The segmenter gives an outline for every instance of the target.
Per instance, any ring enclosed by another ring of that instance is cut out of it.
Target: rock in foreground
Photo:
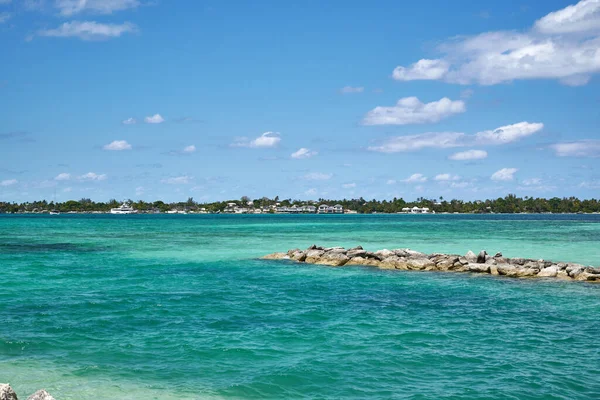
[[[9,384],[0,384],[0,400],[18,400],[16,394]]]
[[[39,390],[28,398],[27,400],[55,400],[47,391],[43,390]]]
[[[484,249],[477,255],[470,250],[465,256],[446,254],[426,254],[408,249],[381,250],[374,252],[368,252],[360,246],[350,249],[339,247],[324,248],[314,245],[305,250],[295,249],[290,250],[285,253],[275,253],[262,257],[268,260],[289,260],[304,263],[324,265],[337,267],[355,265],[371,266],[386,269],[440,271],[480,273],[520,278],[553,278],[600,283],[600,268],[596,268],[573,263],[567,263],[519,258],[505,258],[498,252],[492,257]]]
[[[19,400],[16,394],[9,384],[0,384],[0,400]],[[27,400],[55,400],[46,390],[40,390],[28,397]]]

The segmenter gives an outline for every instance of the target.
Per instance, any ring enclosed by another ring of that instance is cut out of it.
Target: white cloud
[[[196,146],[194,145],[188,145],[190,146],[186,146],[183,150],[184,153],[192,153],[196,151]]]
[[[191,182],[189,181],[193,178],[189,176],[180,176],[178,177],[173,177],[161,180],[161,183],[172,184],[174,185],[187,184]]]
[[[386,184],[389,185],[394,185],[398,182],[397,181],[393,179],[390,179],[386,181]]]
[[[165,119],[159,114],[154,114],[156,115],[146,117],[144,120],[146,123],[151,124],[159,124],[165,122]]]
[[[438,59],[434,60],[426,59],[422,59],[408,67],[399,66],[395,68],[392,75],[395,80],[403,81],[420,80],[437,80],[443,77],[448,71],[451,65],[446,61]]]
[[[1,12],[0,15],[0,24],[7,22],[12,16],[12,14],[8,12]]]
[[[561,143],[557,143],[549,146],[554,150],[556,155],[562,157],[600,157],[600,140],[582,140],[580,141],[567,142]]]
[[[14,179],[10,179],[8,180],[4,180],[0,182],[0,186],[4,186],[5,187],[14,185],[18,183],[18,180]]]
[[[486,151],[482,150],[466,150],[468,151],[458,152],[453,154],[449,156],[450,161],[451,160],[463,161],[470,160],[476,160],[483,159],[487,158],[488,154]]]
[[[83,181],[103,181],[107,179],[107,175],[105,174],[97,174],[93,172],[88,173],[80,176],[79,179]]]
[[[124,120],[123,119],[122,124],[127,125],[132,125],[137,123],[137,120],[134,118],[128,118]]]
[[[503,31],[492,31],[473,36],[467,36],[450,39],[438,48],[444,56],[435,60],[424,59],[408,67],[397,67],[394,71],[395,78],[401,80],[412,80],[433,79],[460,84],[478,83],[484,85],[491,85],[524,79],[558,79],[564,84],[577,86],[586,84],[592,75],[600,72],[600,58],[597,53],[600,46],[600,2],[596,0],[583,0],[576,4],[549,14],[537,21],[531,30],[525,32]],[[395,71],[400,71],[398,77]]]
[[[269,132],[264,133],[260,136],[250,141],[246,138],[239,138],[230,146],[235,147],[261,148],[270,148],[275,147],[281,142],[281,138],[279,132]]]
[[[313,196],[317,194],[317,190],[315,188],[311,188],[306,191],[305,190],[305,195],[309,196]]]
[[[514,180],[514,174],[519,170],[515,168],[504,168],[495,172],[491,177],[492,180],[497,181],[510,181]]]
[[[400,125],[415,124],[434,123],[456,114],[462,113],[466,111],[466,107],[464,102],[460,100],[453,101],[448,98],[443,98],[437,101],[431,102],[426,104],[421,102],[417,97],[408,97],[399,99],[395,106],[385,107],[379,106],[367,113],[363,120],[363,125]]]
[[[542,180],[539,178],[529,178],[531,179],[526,179],[522,181],[522,184],[526,186],[538,186],[542,184]]]
[[[74,21],[70,22],[65,22],[57,28],[39,31],[39,36],[54,37],[76,37],[83,40],[98,40],[119,37],[126,33],[132,33],[137,31],[136,25],[128,22],[121,24],[105,24],[92,21]]]
[[[57,181],[65,181],[70,180],[71,176],[69,173],[61,173],[54,178]]]
[[[541,123],[535,123],[522,122],[505,126],[492,130],[479,132],[473,135],[457,132],[422,133],[422,134],[393,137],[386,140],[383,144],[375,146],[369,146],[367,150],[388,153],[415,151],[426,148],[444,148],[463,147],[477,145],[498,145],[507,144],[516,141],[540,131],[545,126]],[[479,156],[486,155],[475,150],[470,152],[457,153],[458,157],[465,156]]]
[[[555,34],[576,33],[590,31],[600,31],[600,1],[596,0],[583,0],[576,4],[551,13],[542,18],[535,23],[535,29],[543,33],[550,34]]]
[[[354,188],[356,187],[356,183],[346,183],[348,184],[343,184],[342,187],[347,189]]]
[[[133,148],[132,147],[127,141],[123,140],[116,140],[112,142],[111,143],[104,146],[103,147],[104,150],[115,151],[131,150]]]
[[[306,148],[301,148],[295,152],[291,154],[291,157],[295,159],[304,159],[312,157],[317,155],[319,153],[315,151],[311,151],[310,149]]]
[[[364,93],[364,87],[358,87],[346,86],[339,90],[343,94]]]
[[[454,175],[447,173],[443,173],[445,174],[439,174],[435,176],[434,180],[437,181],[455,181],[460,180],[460,177],[458,175]]]
[[[311,173],[304,175],[303,179],[308,180],[328,180],[332,178],[333,174],[329,173],[322,173],[314,172],[316,173]]]
[[[61,15],[67,17],[84,12],[89,12],[99,14],[110,14],[114,12],[138,7],[141,3],[137,0],[55,0],[55,6]]]
[[[491,131],[478,132],[475,136],[475,140],[476,144],[485,145],[492,145],[510,143],[531,135],[543,129],[544,125],[541,123],[536,123],[520,122],[520,123],[504,126]]]
[[[414,135],[401,136],[389,138],[381,145],[368,147],[368,150],[386,153],[390,153],[416,151],[426,148],[448,148],[461,146],[460,142],[465,135],[464,133],[450,132],[441,132],[437,133],[426,133]]]
[[[470,186],[470,183],[468,182],[463,181],[461,182],[452,182],[450,185],[451,188],[455,188],[460,189],[466,188]]]
[[[415,173],[403,181],[403,182],[408,183],[422,183],[427,181],[427,177],[419,173]]]

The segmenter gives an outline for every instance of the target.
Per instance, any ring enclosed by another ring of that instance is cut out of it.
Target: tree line
[[[587,213],[600,212],[600,199],[579,199],[575,197],[554,197],[549,199],[528,197],[520,197],[510,194],[496,199],[465,201],[456,199],[446,200],[442,197],[435,199],[419,198],[414,201],[407,201],[401,198],[395,198],[391,200],[367,200],[363,198],[337,200],[320,198],[316,201],[308,201],[265,197],[252,200],[246,196],[239,199],[206,203],[200,203],[189,197],[187,201],[167,203],[161,201],[147,202],[142,200],[136,201],[130,200],[126,201],[140,212],[165,212],[171,210],[182,210],[196,212],[203,209],[209,212],[218,212],[224,210],[229,203],[234,203],[241,207],[254,208],[267,208],[276,205],[283,207],[295,205],[299,206],[309,204],[317,205],[322,204],[334,205],[341,204],[345,209],[354,210],[360,213],[401,213],[403,208],[426,207],[437,213]],[[0,213],[42,212],[56,210],[64,213],[69,212],[109,212],[111,208],[117,207],[122,203],[113,198],[107,202],[96,202],[84,197],[78,201],[72,200],[61,202],[49,202],[45,200],[40,201],[20,203],[0,202]]]

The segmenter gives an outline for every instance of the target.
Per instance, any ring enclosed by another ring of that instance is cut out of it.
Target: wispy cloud
[[[416,173],[405,179],[404,178],[403,182],[408,183],[422,183],[427,181],[429,179],[420,173]]]
[[[344,94],[348,94],[363,93],[364,91],[364,87],[358,87],[346,86],[340,89],[340,93]]]
[[[122,121],[122,124],[127,125],[132,125],[137,123],[137,121],[136,119],[131,117],[132,118],[128,118]]]
[[[4,180],[0,181],[0,186],[6,187],[9,186],[16,185],[18,182],[18,180],[14,179],[10,179],[8,180]]]
[[[146,117],[144,120],[146,123],[151,124],[160,124],[166,121],[165,120],[160,114],[154,114],[156,115]]]
[[[295,159],[305,159],[310,158],[317,155],[319,153],[306,148],[301,148],[295,152],[291,154],[291,157]]]
[[[117,151],[130,150],[133,148],[132,147],[127,141],[123,140],[116,140],[112,142],[111,143],[104,146],[103,147],[104,150],[113,151]]]
[[[600,157],[600,140],[581,140],[578,141],[558,143],[550,145],[550,148],[554,150],[556,155],[562,157]]]
[[[396,105],[387,107],[379,106],[367,113],[362,122],[365,125],[400,125],[415,124],[434,123],[456,114],[462,113],[466,111],[466,107],[464,102],[460,100],[453,101],[448,98],[443,98],[437,101],[431,102],[426,104],[421,102],[417,97],[408,97],[398,100]]]
[[[121,11],[138,7],[141,3],[137,0],[55,0],[55,6],[59,11],[60,15],[67,17],[86,12],[88,13],[103,14],[111,14],[116,11]]]
[[[67,173],[61,173],[54,178],[57,181],[67,181],[71,179],[71,174]]]
[[[426,133],[414,135],[392,137],[386,140],[383,144],[369,147],[368,150],[389,153],[415,151],[427,148],[447,148],[473,146],[498,145],[511,143],[536,133],[543,129],[544,124],[540,123],[519,122],[515,124],[503,126],[495,129],[479,132],[473,135],[457,132]],[[465,152],[461,155],[482,155],[482,153],[471,153]]]
[[[346,189],[349,189],[356,188],[356,183],[345,183],[347,184],[342,184],[342,187]]]
[[[468,150],[467,151],[459,152],[453,154],[449,156],[450,160],[462,161],[483,159],[487,158],[488,154],[485,150]]]
[[[497,181],[510,181],[514,180],[514,174],[519,170],[516,168],[504,168],[495,172],[491,177],[492,180]]]
[[[248,138],[238,138],[230,145],[233,147],[264,148],[270,148],[277,147],[281,141],[281,137],[280,133],[276,132],[269,132],[264,133],[258,137],[252,140],[248,140]]]
[[[186,154],[190,154],[196,152],[196,150],[197,150],[195,145],[188,145],[190,146],[186,146],[182,151]]]
[[[12,14],[8,12],[1,12],[0,15],[0,24],[7,22],[12,16]]]
[[[79,180],[86,181],[103,181],[107,179],[107,175],[105,174],[97,174],[93,172],[87,172],[89,173],[79,176]]]
[[[178,185],[189,184],[192,179],[192,177],[188,176],[177,176],[179,177],[174,177],[168,178],[161,180],[161,183],[176,185]]]
[[[108,24],[91,21],[73,21],[71,22],[65,22],[57,28],[53,29],[42,30],[37,33],[41,36],[50,37],[59,37],[63,38],[74,37],[84,40],[100,40],[119,37],[126,33],[132,33],[137,31],[137,25],[127,22],[120,24]]]
[[[449,173],[442,173],[444,174],[439,174],[435,176],[434,180],[443,182],[446,181],[455,181],[460,180],[460,176],[456,175],[453,175]]]
[[[323,180],[328,180],[332,178],[334,174],[329,173],[325,173],[313,172],[314,173],[309,173],[303,176],[303,179],[308,180],[316,181]]]

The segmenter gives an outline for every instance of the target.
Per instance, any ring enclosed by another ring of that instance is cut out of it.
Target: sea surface
[[[201,215],[113,216],[108,215],[0,216],[0,382],[10,382],[22,398],[44,387],[59,400],[80,399],[600,399],[600,285],[552,280],[521,280],[469,274],[380,270],[367,267],[336,268],[257,259],[267,253],[316,244],[328,246],[363,246],[369,250],[408,247],[419,251],[460,253],[485,249],[490,253],[600,265],[600,215],[373,215],[315,216],[262,215],[256,216]]]

